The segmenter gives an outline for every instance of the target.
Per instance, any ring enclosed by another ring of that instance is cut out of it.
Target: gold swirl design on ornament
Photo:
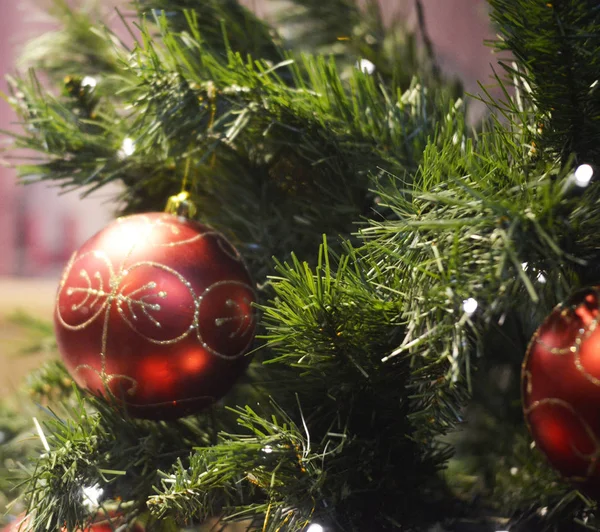
[[[149,261],[142,261],[129,266],[115,274],[109,259],[100,252],[93,252],[97,256],[103,255],[108,266],[111,291],[107,292],[89,287],[79,288],[78,292],[87,292],[86,297],[92,295],[96,296],[95,302],[101,297],[105,297],[99,309],[91,319],[87,320],[84,324],[75,327],[67,325],[58,312],[61,323],[72,329],[78,330],[88,326],[104,309],[104,318],[100,354],[101,368],[100,372],[95,370],[100,377],[108,393],[114,396],[107,385],[116,377],[127,379],[134,383],[132,395],[137,387],[137,382],[133,379],[124,375],[112,375],[106,373],[106,351],[108,343],[108,331],[110,311],[114,302],[119,314],[126,324],[135,332],[151,343],[164,345],[176,343],[185,338],[197,325],[199,303],[191,285],[179,272],[165,265]],[[166,271],[174,275],[188,290],[195,307],[193,322],[182,334],[174,338],[165,340],[158,340],[140,332],[132,321],[128,319],[123,309],[124,303],[130,311],[134,321],[137,320],[136,307],[158,328],[162,327],[160,323],[149,311],[160,311],[160,304],[147,301],[151,297],[165,299],[168,295],[166,291],[161,291],[154,293],[145,293],[143,292],[157,288],[157,282],[151,281],[127,294],[123,294],[124,290],[131,285],[123,282],[131,272],[142,266],[148,266]],[[93,369],[88,364],[75,367],[76,372],[82,369]],[[67,289],[67,296],[75,293],[75,289]],[[84,278],[89,279],[89,275],[83,275]],[[82,259],[88,254],[83,254]]]
[[[598,321],[595,317],[587,328],[588,329],[580,328],[577,335],[574,340],[574,344],[570,346],[561,348],[551,346],[539,338],[539,330],[535,333],[536,343],[546,349],[551,354],[561,356],[576,353],[579,349],[579,347],[583,341],[590,337],[598,325]]]
[[[533,389],[532,379],[532,375],[530,371],[523,368],[522,373],[522,379],[525,383],[525,392],[529,395],[532,393]]]
[[[93,287],[91,279],[88,272],[82,269],[79,276],[86,281],[86,287],[70,287],[66,288],[66,292],[67,296],[72,296],[78,294],[84,294],[84,299],[78,303],[72,305],[71,310],[76,311],[82,309],[91,296],[95,296],[89,307],[90,308],[97,304],[100,299],[106,297],[96,311],[87,320],[80,324],[74,325],[67,323],[62,314],[58,301],[65,288],[66,282],[75,264],[89,256],[92,255],[102,261],[107,267],[111,280],[114,276],[114,272],[110,260],[104,252],[98,251],[91,251],[83,254],[76,259],[73,257],[66,268],[64,277],[61,281],[60,288],[57,294],[56,299],[57,316],[61,324],[66,328],[72,330],[80,330],[86,327],[96,319],[101,314],[108,302],[109,292],[105,292],[99,270],[93,274],[93,278],[99,280],[97,288]]]
[[[561,356],[572,354],[574,355],[574,364],[577,370],[589,381],[596,386],[600,386],[600,378],[594,376],[586,370],[581,359],[581,346],[585,340],[589,339],[597,328],[600,321],[600,314],[596,317],[591,317],[589,324],[579,329],[574,341],[573,345],[563,348],[554,347],[548,344],[539,338],[540,334],[540,329],[536,330],[528,347],[525,359],[522,366],[523,369],[522,376],[525,376],[524,369],[528,360],[533,342],[541,346],[551,354]],[[564,308],[560,305],[556,306],[553,312],[561,311],[561,316],[564,317],[570,312],[575,312],[576,308]],[[596,297],[596,301],[600,300],[600,294],[597,289],[592,289]]]
[[[589,373],[583,365],[581,358],[581,354],[580,350],[581,340],[576,344],[576,349],[574,352],[574,364],[577,369],[585,378],[596,386],[600,386],[600,379]],[[596,328],[597,322],[594,328]]]
[[[215,326],[221,327],[233,321],[239,320],[238,328],[228,335],[230,339],[237,337],[243,337],[249,334],[253,328],[255,321],[255,317],[253,312],[248,313],[242,312],[239,304],[231,299],[225,301],[225,305],[231,308],[236,308],[239,312],[236,316],[230,317],[214,318]],[[196,324],[197,337],[199,341],[205,349],[215,356],[226,359],[232,359],[237,358],[243,355],[252,343],[253,339],[251,333],[245,345],[236,353],[232,355],[226,355],[217,351],[208,344],[203,338],[200,329],[199,324],[197,319]],[[220,281],[208,286],[198,299],[197,315],[199,316],[201,306],[203,301],[210,292],[217,287],[230,285],[239,286],[245,288],[254,294],[253,288],[246,283],[238,281]],[[250,307],[251,301],[244,297],[244,301]]]
[[[92,283],[89,275],[86,270],[81,270],[80,275],[86,280],[87,284],[87,289],[75,288],[71,288],[67,290],[73,293],[80,291],[85,293],[85,297],[80,303],[72,305],[72,310],[78,310],[85,306],[89,299],[92,294],[96,296],[90,304],[90,307],[93,307],[97,302],[100,296],[104,294],[103,285],[102,279],[99,271],[95,271],[94,278],[98,280],[99,286],[97,290],[92,290]]]
[[[212,232],[204,233],[208,236],[215,236],[216,238],[218,247],[220,248],[222,252],[232,259],[236,261],[241,262],[242,258],[238,250],[228,242],[226,238],[220,233],[215,231],[210,231]]]
[[[580,328],[574,341],[574,345],[562,348],[555,347],[548,344],[539,338],[540,333],[540,329],[536,330],[532,339],[552,354],[557,355],[566,355],[577,352],[581,343],[591,335],[598,325],[599,318],[594,318],[592,317],[587,328]],[[579,305],[575,306],[564,307],[563,304],[558,304],[553,310],[552,314],[559,312],[562,318],[566,318],[570,313],[577,314],[576,311]],[[600,298],[600,292],[594,288],[590,290],[595,294],[597,302]]]
[[[101,380],[107,391],[111,397],[116,398],[108,386],[108,384],[114,380],[119,379],[125,380],[130,382],[131,386],[127,389],[126,393],[132,396],[136,393],[138,385],[137,380],[129,376],[121,374],[106,374],[105,369],[99,370],[85,363],[74,368],[76,372],[80,372],[85,369],[95,373]]]
[[[134,264],[128,267],[128,273],[140,267],[147,266],[165,271],[175,276],[187,289],[194,304],[194,311],[193,320],[183,333],[175,338],[164,340],[158,340],[141,333],[136,327],[134,323],[127,318],[122,307],[123,302],[126,302],[134,320],[138,319],[133,308],[134,305],[138,305],[144,313],[157,328],[161,328],[161,323],[148,311],[161,311],[160,303],[150,303],[146,300],[151,297],[157,297],[164,300],[167,296],[167,292],[163,291],[143,295],[138,299],[133,299],[129,296],[133,294],[138,294],[147,289],[155,289],[157,285],[152,281],[137,289],[126,296],[121,293],[128,285],[123,286],[117,298],[117,309],[122,318],[130,328],[149,342],[161,345],[166,345],[176,343],[187,337],[191,331],[197,328],[198,324],[199,302],[191,284],[177,271],[165,265],[150,261],[143,261]]]
[[[582,480],[586,480],[591,476],[597,464],[597,461],[600,456],[600,445],[592,429],[579,413],[565,400],[557,398],[546,398],[533,402],[528,408],[524,408],[524,413],[527,416],[536,409],[542,406],[548,405],[559,406],[568,410],[581,425],[593,444],[594,450],[588,454],[582,452],[576,448],[572,441],[570,446],[574,454],[583,460],[590,462],[586,472],[587,477]]]
[[[121,306],[122,301],[126,301],[130,312],[135,321],[139,318],[135,312],[133,303],[137,302],[148,319],[152,321],[158,328],[162,325],[149,313],[149,309],[157,311],[161,309],[160,304],[156,304],[148,303],[147,299],[151,297],[162,297],[166,296],[166,292],[161,292],[157,294],[152,294],[154,293],[144,295],[137,300],[133,300],[131,296],[139,293],[145,290],[156,288],[156,282],[150,282],[129,293],[127,297],[126,297],[121,294],[117,297],[117,304],[120,311],[122,311]],[[128,283],[122,286],[121,292],[125,290],[129,285]]]

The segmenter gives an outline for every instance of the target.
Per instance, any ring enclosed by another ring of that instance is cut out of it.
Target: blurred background
[[[39,365],[45,354],[36,352],[24,356],[23,351],[33,341],[31,329],[23,326],[21,320],[15,318],[15,312],[20,311],[35,318],[50,322],[57,283],[62,269],[72,252],[112,218],[118,187],[108,187],[89,197],[81,198],[79,193],[60,194],[58,189],[41,183],[24,187],[17,184],[16,171],[10,167],[10,161],[3,160],[0,169],[0,396],[6,395],[16,388],[25,374]],[[433,45],[437,61],[444,73],[461,79],[467,92],[479,93],[477,81],[490,84],[491,66],[496,60],[483,41],[495,37],[489,22],[486,0],[421,0],[426,29]],[[19,53],[24,43],[50,28],[40,9],[50,0],[12,0],[2,3],[0,22],[0,90],[7,92],[5,76],[16,71]],[[386,19],[391,21],[399,16],[410,30],[418,27],[416,0],[379,0]],[[0,100],[0,130],[19,130],[15,116],[5,100]],[[127,6],[128,0],[101,2],[106,8],[108,21],[120,35],[126,34],[111,7],[115,5]],[[246,4],[268,20],[269,14],[267,3],[260,0],[245,0]],[[2,144],[9,142],[9,137],[0,133]],[[479,115],[484,111],[481,106],[475,109],[474,115]]]

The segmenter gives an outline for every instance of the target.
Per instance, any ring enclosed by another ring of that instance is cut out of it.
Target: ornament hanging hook
[[[190,168],[191,160],[189,156],[186,161],[186,166],[183,179],[181,192],[168,198],[165,212],[188,218],[194,218],[197,212],[197,207],[191,199],[191,195],[189,191],[186,190]]]
[[[197,207],[191,199],[191,193],[187,190],[188,178],[190,173],[191,157],[187,156],[186,163],[181,190],[178,194],[169,197],[165,210],[168,213],[188,218],[194,218],[197,212]],[[209,132],[213,128],[217,110],[216,101],[216,89],[213,83],[209,82],[207,86],[207,94],[209,102],[209,106],[210,112],[208,126]],[[213,152],[211,160],[211,168],[214,167],[216,160],[216,154]]]

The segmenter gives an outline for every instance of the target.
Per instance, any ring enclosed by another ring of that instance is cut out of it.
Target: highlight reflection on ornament
[[[224,394],[247,365],[243,356],[253,342],[255,319],[252,304],[255,298],[250,277],[237,251],[218,233],[208,227],[166,213],[152,213],[119,219],[86,242],[72,258],[63,275],[57,298],[55,321],[58,344],[68,369],[78,384],[98,394],[109,395],[126,403],[133,414],[145,417],[176,417],[206,406]]]

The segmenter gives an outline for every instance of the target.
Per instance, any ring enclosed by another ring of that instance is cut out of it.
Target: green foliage
[[[108,510],[114,510],[114,500],[121,500],[129,519],[135,519],[146,511],[145,501],[159,481],[159,471],[178,459],[186,457],[191,447],[200,444],[208,445],[218,426],[212,426],[210,416],[167,424],[136,420],[125,416],[117,405],[108,405],[89,397],[84,400],[77,392],[71,399],[65,416],[59,417],[51,412],[43,426],[46,452],[27,471],[29,477],[24,493],[34,530],[57,529],[63,524],[70,531],[86,523],[89,516],[88,502],[82,489],[96,486],[104,491],[100,504]]]
[[[276,530],[284,525],[292,530],[301,529],[309,523],[317,501],[320,497],[319,488],[323,478],[321,465],[326,456],[339,451],[335,447],[319,455],[311,446],[310,435],[303,436],[297,426],[278,408],[278,417],[264,418],[247,406],[235,411],[239,416],[238,424],[248,430],[248,435],[222,434],[219,443],[210,447],[197,448],[186,466],[179,462],[170,474],[163,473],[162,489],[148,500],[148,506],[159,518],[174,514],[182,524],[192,518],[202,522],[210,517],[224,513],[227,520],[255,519],[257,514],[264,515],[264,530]]]
[[[564,203],[560,190],[564,183],[553,163],[534,169],[520,146],[512,143],[501,127],[493,126],[474,139],[467,139],[458,132],[440,148],[431,145],[426,149],[418,186],[410,190],[382,191],[383,201],[397,216],[397,220],[374,223],[361,232],[369,240],[365,251],[369,258],[381,271],[380,284],[394,290],[405,298],[404,315],[411,324],[410,334],[395,355],[419,351],[421,361],[429,356],[434,361],[444,358],[450,370],[448,377],[455,380],[461,375],[468,375],[468,361],[462,357],[469,352],[463,348],[473,321],[462,309],[463,301],[474,296],[482,308],[476,317],[482,326],[514,304],[514,298],[526,291],[528,304],[540,302],[535,279],[530,278],[535,271],[542,270],[566,282],[569,264],[578,262],[560,248],[561,231],[570,232],[570,226],[551,219],[556,208]],[[501,149],[508,158],[505,164],[497,160]],[[532,265],[529,273],[524,270],[523,263]]]
[[[56,342],[53,329],[52,324],[46,320],[39,319],[21,310],[17,310],[8,316],[8,321],[26,330],[29,341],[28,345],[19,351],[24,354],[32,354],[44,352],[48,353],[56,350]]]
[[[419,36],[407,31],[401,19],[385,20],[378,0],[369,0],[360,3],[353,0],[332,0],[325,2],[317,0],[285,0],[281,2],[273,2],[275,23],[285,37],[285,43],[292,52],[309,51],[335,57],[345,79],[356,68],[365,68],[365,63],[374,69],[375,76],[388,84],[393,83],[405,90],[410,86],[413,76],[418,72],[420,80],[432,90],[440,86],[435,61],[429,48],[425,54],[417,44]],[[421,19],[420,32],[427,41],[426,27]],[[460,89],[457,85],[454,89],[456,97],[461,93]]]
[[[0,504],[7,509],[10,503],[20,492],[15,486],[19,481],[23,481],[27,477],[20,468],[20,464],[28,460],[35,460],[39,449],[38,443],[28,431],[30,421],[23,410],[18,411],[13,401],[3,400],[0,404]]]
[[[376,2],[369,1],[367,9],[363,10],[353,0],[333,0],[329,2],[320,2],[316,0],[295,0],[291,2],[285,2],[280,9],[280,22],[294,34],[293,49],[303,47],[308,50],[329,49],[335,45],[343,49],[345,43],[354,43],[355,34],[359,34],[362,41],[366,33],[372,33],[368,36],[372,42],[382,38],[384,34],[379,7]]]
[[[105,26],[97,23],[101,12],[99,5],[92,2],[80,2],[75,10],[67,0],[53,0],[49,2],[48,11],[52,18],[60,22],[60,27],[53,31],[47,31],[27,43],[20,57],[20,65],[27,67],[34,66],[49,75],[55,82],[69,75],[93,76],[101,73],[105,76],[120,75],[122,68],[118,50],[124,46],[113,32]],[[106,85],[108,95],[111,90]]]
[[[140,14],[152,19],[156,16],[166,16],[170,27],[175,33],[188,32],[190,16],[192,17],[201,37],[200,42],[203,48],[211,50],[215,54],[225,56],[232,50],[243,55],[278,62],[283,59],[282,52],[278,44],[278,38],[271,28],[251,11],[234,0],[135,0],[134,4]]]
[[[80,116],[79,105],[70,98],[65,101],[44,91],[33,71],[27,79],[12,79],[12,96],[9,100],[15,107],[21,118],[31,124],[23,135],[14,135],[17,145],[43,153],[43,157],[32,159],[19,167],[20,174],[28,181],[51,179],[63,188],[82,187],[93,190],[127,173],[119,156],[119,150],[126,133],[126,124],[120,122],[116,123],[116,109],[108,104],[105,108],[97,110],[99,121]]]
[[[518,75],[531,86],[535,103],[540,112],[540,126],[543,132],[541,136],[543,150],[553,150],[565,160],[575,153],[579,163],[600,163],[600,154],[597,140],[600,134],[600,88],[597,81],[600,76],[600,13],[594,0],[579,0],[536,2],[524,0],[489,0],[492,7],[492,19],[498,26],[502,40],[497,45],[502,50],[510,50],[520,64]]]
[[[64,366],[59,361],[53,360],[43,365],[42,367],[28,375],[25,386],[27,391],[36,403],[43,404],[55,404],[61,401],[65,401],[71,398],[74,388],[73,381]]]
[[[461,389],[435,397],[417,398],[418,387],[413,384],[413,369],[406,358],[386,362],[387,355],[398,345],[405,325],[401,317],[401,294],[371,281],[362,260],[350,250],[333,268],[330,262],[329,251],[324,243],[314,270],[294,257],[291,264],[278,265],[279,276],[271,279],[276,297],[263,308],[268,341],[275,354],[267,363],[294,368],[303,385],[295,391],[304,410],[311,413],[307,421],[313,439],[327,442],[324,449],[334,444],[327,441],[331,434],[342,436],[343,452],[324,460],[323,467],[327,475],[322,491],[327,506],[337,509],[334,517],[324,516],[326,522],[332,519],[344,530],[361,530],[372,527],[416,526],[440,518],[433,506],[443,495],[443,488],[436,480],[435,472],[449,457],[449,449],[434,438],[452,426],[455,408],[462,403]],[[436,379],[434,367],[422,372],[423,378]],[[283,389],[277,391],[277,397],[286,395]]]
[[[16,138],[18,145],[46,155],[41,160],[18,168],[25,179],[51,179],[66,187],[94,189],[117,179],[125,184],[124,211],[161,210],[167,196],[178,191],[189,162],[189,181],[203,219],[231,235],[240,244],[258,279],[265,277],[271,256],[286,257],[292,249],[304,259],[316,250],[315,234],[348,234],[360,215],[369,215],[374,197],[369,191],[369,173],[379,171],[402,173],[416,170],[424,147],[446,113],[456,114],[446,91],[426,89],[415,81],[404,93],[393,83],[388,86],[357,70],[344,82],[335,63],[320,57],[308,56],[274,65],[261,60],[251,60],[229,48],[226,56],[204,42],[200,17],[188,12],[185,32],[165,14],[143,28],[142,37],[132,54],[117,44],[112,50],[120,57],[121,73],[111,77],[112,96],[102,92],[103,78],[98,74],[98,101],[94,118],[81,117],[78,99],[52,96],[42,90],[35,78],[14,80],[13,102],[23,119],[31,124],[26,133]],[[126,138],[132,139],[136,150],[127,157],[121,146]]]

